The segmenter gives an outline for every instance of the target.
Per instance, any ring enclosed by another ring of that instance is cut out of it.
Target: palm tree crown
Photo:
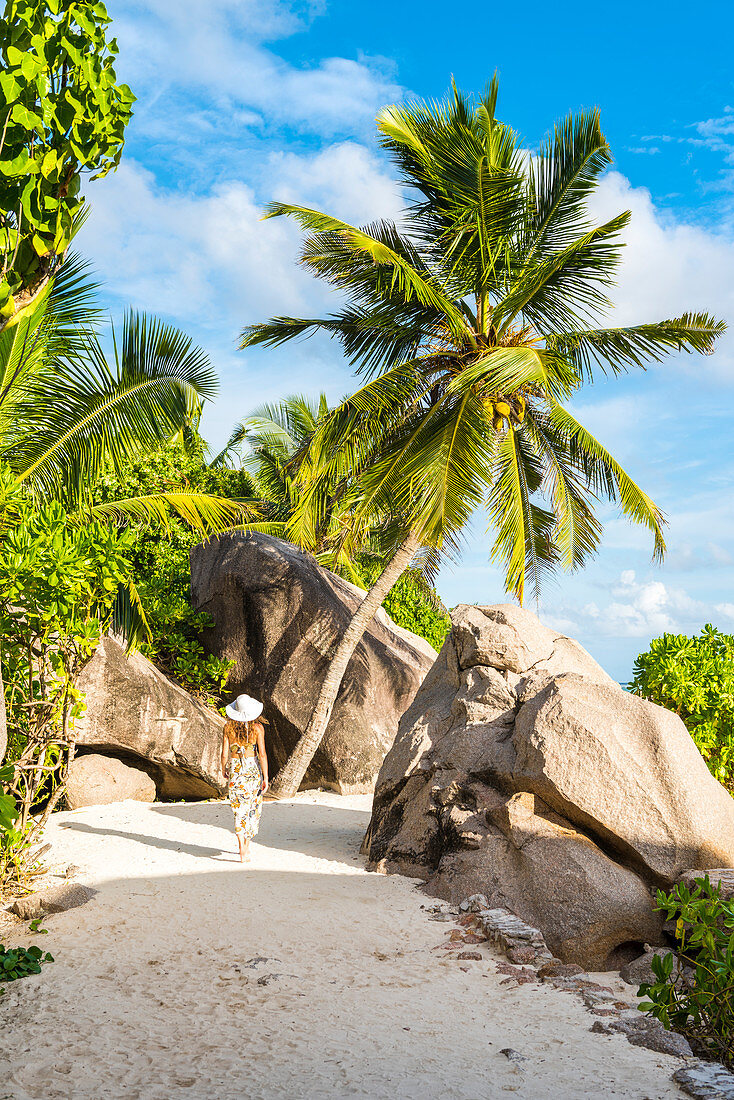
[[[709,352],[725,326],[704,312],[628,327],[603,327],[629,212],[596,226],[589,218],[588,200],[611,157],[596,111],[566,118],[534,155],[522,149],[513,130],[496,118],[497,79],[477,102],[454,90],[446,102],[387,107],[377,116],[381,140],[413,200],[399,226],[382,220],[361,229],[300,205],[271,204],[268,216],[291,215],[306,232],[301,263],[344,294],[347,303],[335,313],[316,319],[281,317],[244,329],[242,345],[274,345],[319,329],[339,338],[351,363],[370,380],[318,425],[311,446],[321,453],[323,477],[370,451],[373,457],[360,476],[363,509],[394,510],[407,517],[418,543],[446,554],[457,551],[468,516],[484,503],[494,532],[492,557],[504,566],[507,588],[522,600],[528,580],[535,593],[546,568],[581,566],[598,546],[602,528],[592,509],[599,495],[617,502],[625,515],[652,531],[655,556],[664,554],[663,516],[607,450],[570,413],[564,405],[595,371],[618,372],[681,350]],[[314,506],[314,493],[307,486],[299,505],[303,524]]]

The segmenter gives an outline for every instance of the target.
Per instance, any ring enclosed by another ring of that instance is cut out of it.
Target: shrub
[[[172,521],[165,535],[141,524],[133,528],[132,571],[151,630],[151,639],[140,646],[145,655],[184,686],[215,706],[224,690],[231,664],[206,654],[200,634],[212,622],[208,615],[195,612],[191,605],[189,551],[202,537],[178,521]],[[248,471],[206,466],[203,441],[194,437],[187,448],[179,441],[136,461],[127,463],[122,474],[107,473],[94,489],[94,499],[101,502],[156,492],[183,490],[207,492],[237,500],[252,501],[259,498],[258,488]],[[415,632],[439,649],[451,624],[432,589],[418,575],[408,572],[399,580],[384,602],[385,609],[398,625]],[[366,586],[373,580],[381,565],[372,562],[358,567]]]
[[[135,524],[131,529],[131,569],[151,632],[151,639],[141,644],[141,651],[175,680],[213,705],[217,705],[225,686],[231,664],[207,654],[201,642],[201,633],[212,621],[208,615],[195,612],[191,605],[189,551],[203,536],[180,521],[171,520],[165,533],[144,524]],[[102,502],[159,492],[186,491],[205,492],[232,499],[252,499],[252,483],[248,473],[221,468],[212,469],[204,463],[202,441],[195,437],[188,448],[178,441],[137,460],[126,463],[120,475],[110,472],[100,479],[94,490],[95,501]]]
[[[70,522],[58,501],[37,509],[29,500],[15,499],[13,523],[0,540],[0,663],[3,675],[8,727],[8,752],[0,776],[0,889],[6,877],[19,877],[27,863],[29,850],[62,792],[66,768],[73,754],[73,722],[84,709],[83,695],[76,686],[80,672],[91,657],[112,618],[118,586],[128,577],[129,533],[120,534],[101,522],[89,522],[82,526]],[[32,811],[45,803],[41,818],[32,818]]]
[[[440,649],[451,626],[450,618],[439,602],[438,598],[421,577],[407,571],[399,579],[388,594],[382,605],[387,613],[397,625],[409,630],[423,638],[436,650]]]
[[[713,775],[734,793],[734,637],[721,633],[708,623],[699,636],[665,634],[651,642],[649,650],[637,658],[629,690],[677,713],[685,723]]]
[[[696,880],[693,891],[679,883],[669,895],[658,890],[657,909],[676,922],[677,953],[654,958],[651,965],[657,981],[641,985],[639,993],[649,999],[640,1003],[640,1009],[660,1020],[666,1028],[675,1030],[686,1036],[697,1051],[734,1068],[734,902],[722,900],[718,886],[714,887],[707,876]]]
[[[54,961],[53,956],[48,952],[44,952],[38,947],[34,945],[27,949],[23,947],[7,948],[0,942],[0,982],[11,981],[33,974],[41,973],[41,964]],[[0,987],[0,993],[4,992],[4,988]]]

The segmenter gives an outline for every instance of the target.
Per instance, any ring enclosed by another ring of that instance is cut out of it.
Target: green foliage
[[[34,945],[29,948],[19,947],[7,948],[0,942],[0,982],[10,982],[34,974],[41,973],[41,964],[54,961],[53,956],[48,952],[43,952],[38,946]],[[0,993],[4,992],[4,988],[0,988]]]
[[[734,793],[734,636],[721,633],[708,623],[699,636],[665,634],[651,642],[648,650],[637,657],[629,690],[675,712],[682,718],[713,775]]]
[[[5,498],[12,501],[12,522],[6,521],[0,545],[0,660],[3,675],[8,729],[8,754],[0,778],[4,798],[0,853],[0,885],[11,867],[18,871],[46,817],[31,819],[31,811],[44,802],[49,813],[61,793],[73,734],[73,721],[83,712],[84,698],[77,686],[78,677],[112,620],[118,589],[128,578],[132,534],[118,531],[102,521],[74,524],[57,501],[38,508],[12,491],[13,477],[0,467],[0,480],[5,484]],[[8,799],[16,802],[14,815]]]
[[[451,627],[451,621],[446,611],[442,609],[435,593],[429,586],[421,574],[408,570],[395,583],[382,604],[384,609],[397,625],[409,630],[423,638],[438,651]],[[376,579],[376,575],[371,578],[371,583]]]
[[[191,606],[189,552],[202,535],[177,520],[170,520],[164,534],[148,525],[136,523],[130,527],[132,576],[144,607],[150,631],[150,639],[141,643],[141,651],[176,680],[214,705],[224,688],[231,664],[206,654],[200,639],[201,631],[212,622],[209,616],[195,612]],[[252,480],[246,472],[205,466],[202,443],[198,437],[193,437],[187,448],[182,441],[174,442],[142,458],[124,463],[117,474],[110,469],[96,484],[93,497],[98,504],[126,498],[177,492],[211,493],[220,498],[246,502],[252,499]]]
[[[124,142],[124,133],[135,97],[126,85],[115,83],[116,40],[106,40],[106,30],[110,20],[104,4],[95,0],[7,0],[0,26],[0,134],[0,256],[3,262],[0,283],[0,317],[10,318],[24,302],[14,300],[14,295],[32,290],[51,274],[65,253],[77,225],[84,200],[79,193],[83,173],[94,172],[97,179],[118,165]]]
[[[656,982],[643,984],[638,992],[648,999],[640,1003],[640,1009],[660,1020],[666,1028],[675,1030],[685,1035],[699,1051],[734,1068],[734,902],[722,900],[718,886],[713,887],[707,876],[696,880],[693,891],[679,883],[669,895],[658,890],[657,907],[667,919],[676,921],[677,952],[651,961]]]
[[[251,493],[256,497],[264,520],[255,527],[290,541],[313,554],[321,564],[365,589],[374,583],[392,552],[390,518],[377,511],[365,515],[357,533],[353,515],[360,491],[355,492],[358,470],[350,463],[334,477],[321,477],[317,453],[309,444],[320,420],[329,414],[327,396],[322,392],[317,402],[300,395],[288,396],[275,405],[263,405],[235,426],[226,447],[211,463],[218,469],[245,443],[249,448],[243,463],[252,476]],[[397,624],[418,634],[438,649],[451,625],[431,585],[416,568],[397,581],[382,605]],[[299,499],[307,479],[318,500],[311,511],[317,521],[304,527],[296,523]]]

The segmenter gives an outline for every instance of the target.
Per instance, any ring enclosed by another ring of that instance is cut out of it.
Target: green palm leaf
[[[615,328],[573,331],[548,338],[549,346],[574,365],[578,372],[588,379],[592,378],[594,365],[616,373],[632,366],[644,368],[647,361],[660,362],[666,355],[679,351],[696,352],[709,355],[713,352],[716,339],[726,331],[726,322],[716,320],[709,312],[685,313],[680,317],[653,323]]]
[[[172,517],[178,517],[196,530],[209,533],[223,531],[235,525],[241,525],[255,515],[256,511],[252,505],[231,499],[200,493],[163,492],[92,505],[85,512],[93,518],[109,517],[117,521],[134,520],[159,526],[167,531]]]
[[[568,439],[572,459],[579,467],[592,489],[619,504],[623,514],[649,529],[654,539],[654,559],[661,561],[666,548],[663,532],[665,521],[663,514],[647,494],[643,492],[602,445],[565,409],[558,405],[553,405],[548,413],[555,428]]]
[[[16,406],[23,417],[1,442],[2,456],[20,479],[37,491],[59,493],[71,503],[83,500],[106,460],[119,469],[123,461],[160,445],[198,415],[201,401],[214,395],[217,382],[206,355],[179,330],[143,315],[131,314],[124,321],[121,343],[114,342],[114,366],[109,366],[96,336],[88,334],[83,355],[48,363],[34,374]]]
[[[389,269],[392,286],[398,289],[406,302],[416,300],[424,305],[440,310],[450,328],[458,335],[466,334],[466,326],[460,310],[433,280],[427,271],[418,271],[410,256],[412,248],[402,241],[394,227],[386,222],[372,228],[372,232],[354,227],[342,221],[308,208],[279,203],[270,203],[265,217],[292,216],[304,230],[318,235],[307,240],[302,255],[303,262],[318,274],[327,277],[338,285],[351,280],[349,267],[342,263],[342,252],[368,258],[372,264]],[[332,241],[341,247],[335,249],[330,246]],[[404,247],[396,247],[400,242]]]

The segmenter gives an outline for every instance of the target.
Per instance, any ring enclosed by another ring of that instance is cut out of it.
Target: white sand
[[[49,933],[36,941],[57,957],[39,976],[13,983],[0,1001],[0,1100],[133,1100],[354,1097],[476,1100],[511,1093],[528,1100],[612,1097],[657,1098],[682,1096],[670,1077],[680,1061],[631,1046],[623,1037],[589,1034],[594,1019],[576,997],[541,985],[502,985],[495,958],[483,945],[483,961],[459,962],[441,947],[454,923],[431,922],[420,906],[432,904],[408,879],[367,874],[357,850],[369,817],[369,799],[310,792],[290,802],[266,804],[252,863],[244,869],[235,860],[230,808],[225,803],[153,804],[125,803],[55,815],[49,830],[52,866],[80,865],[78,880],[99,890],[86,906],[47,918]],[[510,1047],[524,1055],[523,1062],[510,1062],[501,1049]],[[24,925],[11,938],[28,943]]]

